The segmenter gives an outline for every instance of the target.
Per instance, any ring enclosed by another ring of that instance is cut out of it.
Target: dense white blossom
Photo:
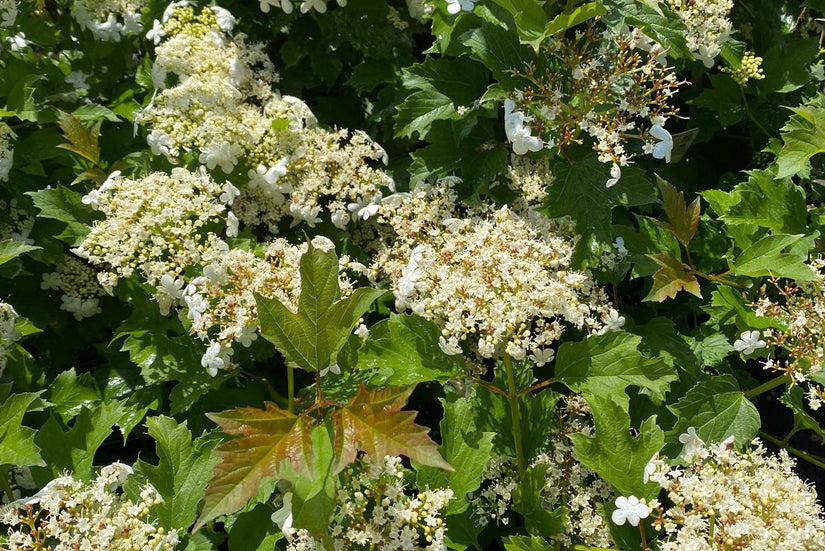
[[[92,32],[96,39],[101,40],[119,42],[123,36],[142,33],[141,11],[148,5],[147,0],[74,0],[71,11],[72,15],[81,26]]]
[[[0,375],[1,377],[7,363],[7,356],[16,341],[20,339],[21,335],[16,326],[16,321],[19,317],[13,306],[0,300]]]
[[[96,270],[72,255],[65,255],[62,263],[58,265],[56,271],[44,273],[40,285],[41,289],[59,291],[61,303],[60,309],[64,310],[72,314],[79,321],[97,314],[102,311],[99,305],[99,297],[105,294],[105,291],[98,282]]]

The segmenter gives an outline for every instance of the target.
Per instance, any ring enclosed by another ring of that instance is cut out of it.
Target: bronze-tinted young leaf
[[[216,448],[215,453],[222,461],[214,468],[212,479],[207,487],[204,506],[194,529],[198,529],[211,519],[237,511],[255,495],[262,481],[271,477],[280,478],[284,472],[301,473],[305,471],[305,466],[312,463],[311,421],[307,418],[301,418],[268,402],[263,409],[244,407],[206,415],[227,434],[238,437],[222,444]]]
[[[428,429],[413,423],[417,412],[401,410],[406,403],[415,386],[400,387],[378,390],[368,390],[362,385],[357,395],[342,408],[335,413],[334,419],[337,426],[335,443],[338,471],[355,460],[358,449],[378,460],[387,455],[404,455],[424,465],[454,470],[441,456],[436,445],[428,435]]]
[[[71,151],[83,157],[97,165],[99,164],[100,148],[98,141],[100,131],[101,121],[99,121],[89,129],[75,116],[69,113],[61,113],[58,120],[58,123],[68,142],[57,146]]]
[[[668,223],[662,222],[663,226],[669,229],[674,236],[686,247],[697,232],[700,212],[700,197],[696,198],[690,205],[686,205],[683,193],[666,181],[657,176],[657,182],[663,197],[663,207],[668,218]]]
[[[667,254],[647,255],[661,267],[653,276],[653,285],[650,292],[643,300],[661,302],[668,298],[674,298],[679,291],[684,290],[700,298],[701,294],[699,283],[695,276],[687,272],[683,264],[677,259]]]

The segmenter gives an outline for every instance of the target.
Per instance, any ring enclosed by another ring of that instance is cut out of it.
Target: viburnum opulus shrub
[[[821,408],[825,397],[825,69],[825,4],[809,0],[267,0],[255,1],[73,0],[0,0],[0,550],[338,551],[501,550],[745,551],[825,549],[825,426]]]

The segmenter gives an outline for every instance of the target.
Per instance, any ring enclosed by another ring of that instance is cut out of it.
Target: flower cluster
[[[406,487],[405,476],[413,474],[402,466],[400,456],[386,456],[381,463],[376,464],[363,457],[345,469],[341,476],[336,498],[336,505],[330,522],[329,533],[335,545],[335,551],[346,551],[360,549],[374,549],[378,551],[414,551],[418,550],[441,551],[446,550],[445,540],[447,529],[442,514],[453,494],[451,489],[428,489],[413,493]],[[315,540],[304,530],[296,530],[291,525],[291,516],[284,517],[277,512],[272,518],[281,521],[282,530],[289,540],[288,551],[314,551],[324,549],[323,544]],[[285,499],[285,505],[291,505],[291,500]]]
[[[148,4],[147,0],[75,0],[72,5],[71,13],[80,26],[88,30],[99,40],[119,42],[123,36],[139,34],[143,28],[141,21],[141,12]]]
[[[627,138],[632,137],[643,141],[644,151],[669,160],[669,147],[658,145],[670,138],[663,127],[666,119],[677,112],[668,102],[680,84],[672,70],[661,63],[660,52],[651,46],[642,33],[626,28],[619,32],[598,32],[595,25],[590,24],[573,36],[556,38],[545,45],[541,51],[552,67],[542,71],[531,65],[515,74],[530,83],[505,101],[505,130],[516,154],[575,143],[581,143],[583,131],[591,137],[601,162],[614,164],[613,178],[618,182],[621,166],[626,166],[635,153],[626,148]],[[644,128],[643,120],[650,120],[652,125],[648,130]]]
[[[314,10],[319,13],[325,13],[329,4],[334,0],[259,0],[260,8],[264,13],[269,13],[271,7],[279,8],[286,14],[292,13],[297,5],[300,13],[306,13]],[[335,0],[338,6],[343,7],[347,5],[347,0]]]
[[[139,500],[132,501],[123,494],[121,487],[131,471],[131,467],[118,463],[101,468],[99,475],[92,482],[84,482],[67,475],[53,480],[31,498],[23,498],[5,508],[0,523],[9,526],[3,545],[9,551],[74,551],[80,549],[90,551],[174,550],[178,542],[177,531],[167,531],[157,526],[151,515],[151,508],[161,502],[160,494],[149,485],[142,487]]]
[[[576,240],[571,220],[550,220],[536,213],[521,216],[505,207],[497,210],[482,211],[462,218],[449,218],[411,251],[405,267],[393,283],[397,307],[401,309],[409,308],[419,315],[435,321],[442,327],[442,347],[454,354],[462,353],[462,343],[467,343],[484,358],[491,358],[505,352],[515,359],[522,359],[529,355],[539,365],[545,363],[549,347],[562,335],[562,322],[595,331],[601,328],[600,318],[607,310],[604,294],[588,273],[569,269]]]
[[[41,290],[53,290],[61,292],[61,309],[73,314],[77,321],[97,314],[101,312],[99,305],[99,297],[105,294],[105,290],[98,284],[96,271],[85,263],[73,256],[65,255],[63,263],[58,266],[56,272],[44,273],[42,277]]]
[[[515,475],[517,471],[515,461],[505,456],[493,455],[488,462],[482,474],[482,481],[479,490],[473,493],[469,500],[476,523],[480,526],[485,526],[492,520],[498,524],[505,525],[509,524],[509,512],[517,482]]]
[[[15,310],[10,304],[0,301],[0,374],[1,376],[7,364],[7,355],[13,345],[22,336],[16,327],[16,321],[19,316]]]
[[[728,68],[722,68],[723,72],[729,72],[734,80],[741,86],[745,85],[749,79],[760,80],[766,78],[761,66],[763,59],[750,52],[746,52],[742,58],[740,67],[734,69]]]
[[[814,410],[821,406],[822,388],[813,382],[821,377],[825,360],[825,278],[825,261],[818,259],[811,262],[811,266],[820,275],[816,281],[798,286],[788,281],[782,286],[776,281],[772,282],[774,293],[769,294],[767,289],[762,289],[762,295],[756,303],[751,305],[757,315],[778,321],[783,325],[782,329],[769,328],[764,330],[761,335],[755,331],[743,333],[742,337],[735,343],[736,349],[747,353],[766,346],[778,351],[782,350],[785,354],[768,359],[765,363],[766,369],[789,374],[793,383],[808,383],[808,402]]]
[[[35,218],[19,207],[16,199],[12,199],[8,201],[0,200],[0,241],[12,240],[22,242],[28,244],[33,244],[34,242],[30,235],[35,223]]]
[[[216,234],[225,223],[226,202],[232,194],[231,184],[219,185],[203,171],[191,172],[181,168],[175,168],[168,174],[157,172],[134,181],[114,173],[100,188],[91,191],[82,200],[105,215],[104,219],[94,223],[89,233],[74,252],[100,269],[97,276],[104,289],[110,291],[120,277],[129,277],[136,269],[149,284],[158,285],[163,275],[181,277],[186,267],[198,263],[203,254],[211,250],[226,250],[226,245]]]
[[[801,480],[793,471],[794,463],[783,448],[777,456],[769,455],[759,441],[755,441],[752,447],[742,452],[735,450],[732,437],[720,443],[698,449],[693,462],[683,467],[669,467],[664,461],[653,458],[649,477],[666,489],[669,505],[654,524],[665,531],[667,539],[659,544],[659,550],[666,551],[799,549],[810,550],[825,548],[825,520],[814,489]]]
[[[11,142],[15,138],[15,134],[7,124],[0,122],[0,181],[8,181],[8,176],[13,164],[13,151]]]
[[[172,6],[148,35],[159,43],[152,73],[158,92],[151,105],[140,114],[140,123],[149,129],[148,142],[154,154],[165,154],[173,163],[192,152],[192,159],[211,170],[218,168],[233,179],[240,189],[234,209],[239,220],[250,226],[261,226],[277,234],[277,225],[286,216],[291,217],[293,226],[302,223],[312,228],[321,221],[322,211],[328,212],[334,225],[343,229],[349,221],[369,218],[382,198],[382,188],[393,188],[392,179],[371,165],[386,161],[386,153],[363,133],[343,130],[328,131],[317,127],[315,118],[307,106],[297,98],[282,95],[272,88],[278,77],[261,44],[248,44],[243,34],[228,38],[235,21],[229,12],[218,7],[205,8],[198,14],[189,6]],[[177,75],[177,84],[166,88],[167,74]]]
[[[713,67],[716,58],[720,53],[722,47],[730,35],[732,26],[728,16],[733,7],[733,0],[668,0],[668,7],[678,15],[687,28],[685,38],[688,48],[697,60],[701,60],[707,69]]]

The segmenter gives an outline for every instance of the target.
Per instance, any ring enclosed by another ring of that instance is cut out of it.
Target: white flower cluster
[[[61,292],[61,309],[73,314],[78,321],[84,318],[94,316],[102,311],[99,306],[99,297],[105,294],[105,290],[101,287],[97,280],[97,275],[94,269],[87,264],[70,255],[65,255],[63,263],[58,266],[55,272],[43,274],[40,287],[44,290],[53,290]]]
[[[31,216],[23,209],[19,208],[16,199],[12,199],[9,201],[0,200],[0,241],[12,240],[28,244],[34,244],[34,240],[30,238],[30,235],[35,223],[35,217]]]
[[[383,196],[382,189],[394,187],[388,175],[370,166],[386,159],[386,153],[362,132],[328,131],[317,127],[315,117],[301,100],[280,94],[271,87],[278,78],[261,44],[246,44],[244,34],[229,38],[234,20],[227,11],[217,7],[205,8],[198,14],[189,6],[173,6],[148,35],[159,43],[152,73],[158,92],[151,105],[140,114],[140,123],[150,130],[148,141],[154,154],[164,154],[173,162],[186,155],[211,170],[219,169],[230,176],[241,190],[233,208],[240,221],[252,226],[261,226],[276,234],[279,222],[286,216],[292,217],[292,225],[303,223],[312,228],[321,221],[322,212],[328,212],[334,225],[343,230],[350,220],[364,220],[373,215]],[[166,74],[178,76],[177,85],[166,88]]]
[[[582,134],[590,135],[601,162],[612,164],[611,177],[606,184],[609,188],[621,179],[621,167],[628,165],[637,153],[626,145],[629,138],[644,141],[644,151],[669,162],[672,139],[664,127],[666,119],[677,111],[669,102],[680,85],[673,70],[663,64],[663,50],[639,31],[624,27],[618,31],[600,31],[597,23],[589,23],[570,36],[557,37],[542,46],[541,54],[554,60],[554,71],[540,71],[528,64],[518,75],[533,83],[531,87],[515,91],[504,103],[504,124],[506,134],[515,154],[521,155],[544,148],[563,148],[582,141]]]
[[[494,211],[484,211],[463,217],[444,219],[438,232],[433,232],[413,249],[399,277],[393,281],[398,309],[408,309],[440,324],[446,347],[459,354],[462,343],[469,343],[483,358],[493,358],[504,351],[518,361],[529,354],[542,359],[547,350],[563,334],[563,322],[594,331],[601,329],[601,319],[607,308],[604,294],[587,272],[572,270],[570,264],[576,240],[572,223],[569,219],[550,220],[535,212],[521,216],[504,207]]]
[[[13,307],[6,302],[0,301],[0,375],[2,375],[7,363],[7,355],[14,343],[21,338],[21,334],[17,329],[15,323],[19,316]]]
[[[0,27],[7,27],[13,25],[19,12],[17,2],[17,0],[0,0]]]
[[[506,456],[494,455],[489,460],[482,474],[482,481],[479,490],[471,495],[469,502],[476,523],[480,526],[486,526],[492,519],[497,524],[506,525],[510,522],[509,511],[513,497],[513,492],[517,485],[515,474],[517,469],[514,461]]]
[[[12,140],[16,137],[14,133],[7,124],[0,122],[0,181],[8,181],[8,176],[13,164],[13,154],[14,152],[11,145]]]
[[[118,42],[125,36],[139,34],[143,28],[141,21],[141,12],[148,4],[147,0],[75,0],[72,5],[71,13],[80,26],[90,31],[96,39],[105,41]]]
[[[565,530],[550,539],[565,549],[572,548],[574,544],[582,544],[595,547],[608,547],[613,543],[609,530],[601,514],[602,506],[609,501],[613,493],[611,486],[578,461],[574,453],[572,444],[563,433],[550,438],[550,447],[535,458],[531,467],[546,469],[546,481],[542,494],[546,510],[552,510],[565,505],[569,510],[565,523]]]
[[[326,13],[328,5],[332,3],[332,0],[259,0],[260,9],[265,13],[269,13],[271,7],[279,8],[286,14],[292,13],[297,5],[300,13],[306,13],[314,10],[319,13]],[[347,5],[347,0],[335,0],[338,6],[343,7]]]
[[[32,497],[21,499],[4,508],[0,523],[8,526],[3,549],[10,551],[29,551],[35,549],[48,549],[54,551],[154,551],[159,550],[174,551],[179,539],[176,530],[167,531],[155,525],[150,509],[162,500],[156,489],[148,485],[142,488],[139,501],[131,501],[119,490],[132,469],[126,465],[115,463],[101,469],[99,474],[92,482],[84,482],[67,475],[54,480]]]
[[[353,551],[363,549],[373,549],[377,551],[447,551],[445,541],[447,530],[442,513],[454,493],[449,489],[428,489],[417,492],[410,492],[405,485],[405,475],[412,474],[401,464],[401,457],[387,455],[382,462],[377,464],[362,457],[343,471],[336,497],[336,506],[330,522],[329,532],[334,544],[334,551]],[[289,540],[288,551],[312,551],[325,550],[322,542],[316,541],[306,531],[292,528],[291,513],[286,517],[280,510],[273,515],[273,520],[279,521],[282,530]],[[287,494],[284,505],[291,508],[291,495]]]
[[[720,54],[722,46],[729,38],[732,26],[728,16],[734,5],[733,0],[668,0],[668,7],[679,16],[687,28],[686,40],[687,46],[696,59],[702,61],[706,68],[713,67],[716,57]]]
[[[749,551],[776,549],[825,550],[825,520],[814,489],[801,480],[793,471],[794,462],[783,448],[777,456],[769,455],[757,439],[750,449],[740,452],[735,450],[732,437],[720,443],[697,449],[692,463],[682,467],[669,467],[664,461],[654,458],[648,471],[650,480],[657,482],[667,491],[670,504],[658,521],[668,537],[658,545],[661,551],[704,551],[730,549]]]
[[[148,283],[157,286],[164,275],[179,277],[187,266],[198,264],[203,254],[212,250],[226,250],[226,244],[210,229],[225,224],[226,205],[220,199],[227,192],[203,171],[191,172],[181,168],[174,168],[170,174],[156,172],[135,181],[118,175],[113,175],[99,188],[86,195],[82,200],[105,215],[105,219],[94,223],[89,233],[73,252],[99,268],[98,279],[105,290],[110,291],[120,277],[129,277],[136,269]]]

